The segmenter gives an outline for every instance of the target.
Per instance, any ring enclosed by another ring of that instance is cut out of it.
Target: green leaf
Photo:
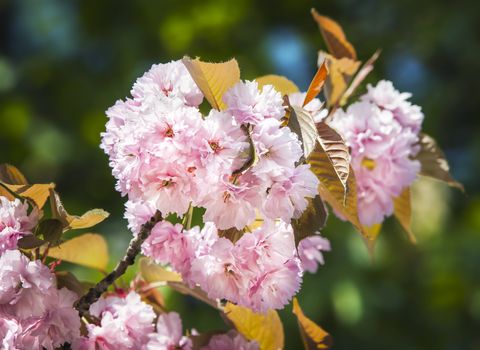
[[[304,153],[304,157],[307,158],[311,153],[314,150],[318,134],[316,128],[315,123],[312,117],[308,112],[301,108],[294,106],[290,106],[289,109],[290,114],[288,122],[288,126],[293,132],[297,134],[302,144],[302,148]]]
[[[282,96],[291,94],[292,93],[299,92],[298,88],[293,82],[286,78],[282,76],[276,75],[266,75],[254,79],[257,81],[259,90],[263,88],[263,86],[268,85],[272,85],[276,90],[282,94]]]
[[[206,98],[212,107],[218,110],[222,110],[226,108],[226,105],[223,101],[223,94],[240,80],[240,72],[237,61],[234,58],[229,61],[221,63],[211,63],[203,62],[198,59],[192,59],[188,57],[184,57],[182,61],[195,82]]]
[[[63,233],[63,226],[62,222],[56,219],[46,219],[41,221],[36,230],[36,236],[41,235],[45,241],[49,242],[53,245],[59,245],[61,237]]]
[[[224,308],[224,312],[227,318],[232,322],[239,333],[249,340],[254,340],[258,342],[261,350],[274,350],[283,349],[284,345],[284,335],[283,326],[277,312],[274,310],[270,310],[264,314],[255,313],[249,309],[244,307],[238,306],[228,302]]]
[[[436,142],[431,136],[422,133],[420,136],[420,145],[421,149],[415,158],[421,163],[421,169],[420,174],[426,176],[442,181],[453,187],[457,188],[464,192],[464,188],[462,184],[453,179],[449,172],[450,170],[447,160],[443,152],[439,147]]]
[[[140,273],[143,279],[149,283],[156,282],[169,282],[167,281],[176,282],[182,282],[182,277],[178,273],[171,271],[165,269],[148,258],[142,257],[139,261],[139,265]]]
[[[330,335],[324,330],[314,322],[305,316],[298,302],[297,298],[293,298],[293,313],[297,318],[298,323],[304,346],[306,350],[323,349],[330,349],[332,345],[332,339]]]
[[[92,233],[87,233],[67,241],[55,247],[48,250],[48,256],[57,259],[88,267],[94,268],[105,272],[109,258],[107,244],[105,240],[101,235]]]
[[[323,228],[326,222],[328,215],[327,211],[323,202],[319,195],[314,198],[309,200],[309,203],[305,211],[304,211],[299,219],[292,219],[292,225],[294,229],[296,246],[303,239],[309,236],[314,235]]]

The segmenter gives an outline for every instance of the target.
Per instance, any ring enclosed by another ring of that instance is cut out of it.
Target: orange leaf
[[[14,185],[2,184],[7,188],[19,196],[27,199],[33,201],[40,210],[44,205],[50,194],[50,189],[54,189],[54,184],[52,183],[50,184],[44,184],[22,185]]]
[[[325,82],[328,72],[327,65],[326,67],[326,62],[324,61],[317,71],[312,81],[311,82],[307,91],[305,99],[302,108],[306,105],[316,97],[320,92]]]
[[[25,177],[19,170],[19,169],[12,165],[8,164],[0,164],[0,181],[10,184],[15,185],[24,185],[28,184],[28,182]]]
[[[329,349],[332,345],[332,339],[328,332],[324,330],[314,322],[305,316],[298,302],[297,298],[293,298],[293,314],[296,315],[302,338],[306,350],[321,349]]]
[[[329,51],[334,57],[339,58],[344,58],[344,57],[356,60],[357,58],[356,52],[352,44],[347,40],[345,35],[341,27],[338,23],[331,19],[327,17],[320,15],[315,9],[311,9],[311,13],[314,19],[317,23]]]

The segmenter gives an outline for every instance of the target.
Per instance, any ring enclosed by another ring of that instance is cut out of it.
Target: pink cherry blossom
[[[0,196],[0,255],[4,253],[7,250],[16,249],[18,240],[24,236],[32,234],[31,232],[38,222],[38,210],[35,209],[28,215],[28,204],[25,200],[24,204],[17,198],[11,201],[5,197]]]
[[[193,281],[199,284],[202,289],[207,292],[208,296],[213,299],[220,299],[224,298],[234,302],[238,301],[240,295],[244,293],[248,282],[243,274],[244,272],[238,264],[233,251],[234,246],[232,242],[225,238],[219,238],[212,246],[209,254],[200,257],[192,262],[192,270],[191,272]]]
[[[185,350],[191,350],[193,345],[191,340],[187,337],[183,335],[182,326],[182,322],[178,313],[174,312],[159,315],[156,327],[156,332],[149,334],[149,340],[144,349],[147,350],[168,350],[172,349]]]
[[[213,221],[219,229],[227,229],[233,227],[241,229],[253,221],[256,215],[255,209],[259,207],[261,202],[263,193],[259,179],[251,174],[248,174],[238,177],[236,183],[232,183],[227,175],[217,183],[217,188],[212,188],[210,194],[206,196],[200,204],[207,209],[203,217],[205,221]]]
[[[247,274],[249,283],[247,293],[241,293],[238,303],[259,312],[266,312],[269,308],[279,309],[286,305],[293,296],[299,290],[302,277],[302,270],[296,252],[292,226],[279,221],[274,223],[268,221],[250,234],[246,234],[236,243],[235,253],[243,272]]]
[[[314,198],[318,193],[319,180],[310,170],[310,165],[301,165],[296,168],[285,170],[285,178],[279,181],[274,182],[269,190],[264,203],[263,213],[271,219],[281,218],[283,221],[288,222],[293,218],[299,218],[302,212],[306,209],[308,202],[306,198]]]
[[[190,260],[194,253],[190,242],[186,235],[182,234],[182,225],[178,224],[174,225],[167,221],[161,221],[154,226],[149,237],[147,239],[142,246],[142,253],[152,258],[157,262],[163,264],[169,264],[177,271],[181,273],[187,271],[190,267]]]
[[[302,266],[303,270],[307,271],[311,273],[315,273],[318,268],[318,264],[324,265],[324,260],[322,252],[326,251],[330,251],[330,242],[325,238],[318,235],[314,235],[305,238],[300,241],[298,247],[298,255],[301,261]]]
[[[16,319],[7,317],[1,314],[0,315],[0,340],[1,338],[0,348],[6,350],[15,350],[21,348],[20,339],[21,330],[21,326]]]
[[[279,120],[285,113],[281,94],[274,89],[272,85],[266,85],[260,90],[256,81],[246,81],[238,83],[225,93],[223,97],[224,102],[228,105],[228,110],[235,118],[239,124],[256,124],[266,118],[273,118]]]
[[[193,106],[197,106],[203,101],[203,96],[184,65],[181,61],[173,61],[163,64],[155,64],[141,77],[135,83],[132,90],[132,94],[136,101],[142,102],[147,99],[154,98],[154,99],[173,98],[181,100],[187,105]]]
[[[362,96],[359,101],[349,106],[346,111],[338,110],[330,124],[341,133],[350,149],[352,158],[351,163],[355,174],[357,185],[359,216],[361,223],[367,226],[374,225],[393,213],[393,199],[414,181],[420,169],[420,163],[412,158],[418,153],[418,135],[423,117],[419,107],[414,105],[407,101],[411,94],[399,93],[393,86],[391,82],[381,81],[375,87],[369,86],[368,93]]]
[[[100,325],[90,324],[87,325],[88,337],[74,343],[73,350],[87,350],[99,348],[110,350],[128,350],[141,349],[143,345],[147,343],[149,339],[149,334],[153,332],[154,328],[153,322],[155,317],[152,307],[141,301],[140,295],[132,291],[125,296],[110,295],[102,298],[90,306],[90,314],[100,319]]]
[[[369,85],[367,86],[368,92],[362,96],[362,100],[371,102],[384,109],[391,111],[395,117],[396,120],[404,127],[411,128],[413,132],[417,133],[420,131],[424,116],[419,106],[414,105],[407,101],[412,95],[409,93],[401,93],[395,89],[391,81],[382,80],[378,82],[376,86]]]
[[[147,201],[138,201],[128,200],[125,205],[126,208],[124,217],[128,220],[128,227],[135,235],[139,233],[142,225],[148,221],[154,216],[155,212],[155,206],[151,203]]]
[[[258,350],[260,345],[255,341],[250,341],[246,340],[243,336],[234,330],[230,330],[229,332],[212,336],[207,346],[202,347],[201,350]]]
[[[264,181],[268,181],[281,175],[285,169],[294,168],[296,163],[303,154],[300,141],[298,139],[297,135],[291,132],[289,128],[281,128],[279,120],[273,119],[265,119],[254,127],[252,137],[255,144],[259,161],[252,170],[253,173]]]
[[[6,338],[14,349],[43,349],[52,350],[67,342],[74,342],[80,335],[80,320],[78,314],[73,305],[78,296],[65,288],[58,291],[56,286],[54,276],[48,268],[39,261],[31,261],[17,250],[8,250],[0,258],[0,281],[0,316],[6,323],[0,325],[0,333],[4,332]]]

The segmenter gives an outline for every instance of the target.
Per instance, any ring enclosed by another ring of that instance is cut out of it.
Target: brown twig
[[[158,210],[155,215],[146,223],[142,227],[138,235],[131,240],[125,255],[112,272],[105,277],[93,287],[84,295],[79,299],[75,306],[81,316],[88,314],[89,307],[103,294],[114,281],[124,274],[128,267],[134,263],[136,257],[140,252],[141,246],[146,239],[147,239],[156,223],[162,220],[162,215]]]
[[[243,174],[244,173],[249,169],[255,165],[255,164],[258,160],[256,152],[254,143],[252,137],[252,126],[250,125],[242,125],[241,128],[246,134],[248,139],[249,145],[249,157],[246,161],[240,168],[233,171],[232,174],[235,178],[236,177]]]

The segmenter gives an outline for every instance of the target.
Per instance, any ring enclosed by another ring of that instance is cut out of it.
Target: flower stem
[[[141,246],[146,239],[147,239],[156,223],[160,222],[163,219],[161,214],[158,210],[151,219],[143,225],[138,235],[131,240],[125,255],[112,272],[110,273],[100,281],[78,300],[75,306],[81,316],[85,316],[88,312],[90,305],[97,301],[100,297],[108,288],[111,285],[121,276],[125,273],[128,267],[134,263],[136,257],[140,252]]]

